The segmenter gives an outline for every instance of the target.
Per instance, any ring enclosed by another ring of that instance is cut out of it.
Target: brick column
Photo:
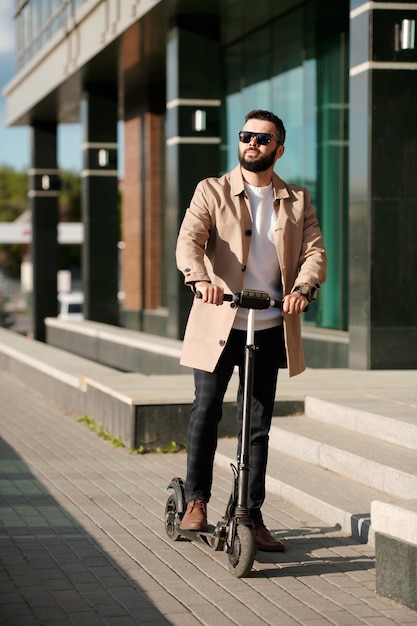
[[[125,175],[123,185],[123,278],[123,289],[124,293],[123,312],[126,326],[146,331],[159,330],[154,328],[152,311],[161,307],[162,278],[161,273],[161,260],[164,247],[163,233],[161,233],[162,215],[161,197],[164,189],[164,168],[161,163],[164,118],[160,113],[146,110],[139,103],[127,103],[129,115],[125,123]]]

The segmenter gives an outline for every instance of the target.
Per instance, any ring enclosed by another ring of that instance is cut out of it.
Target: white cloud
[[[0,54],[8,54],[14,51],[14,22],[13,18],[14,8],[14,4],[13,0],[1,0],[0,5]]]

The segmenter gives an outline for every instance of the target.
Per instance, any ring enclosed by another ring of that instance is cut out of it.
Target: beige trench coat
[[[184,274],[185,282],[191,286],[197,281],[209,281],[224,288],[225,293],[241,292],[251,239],[252,225],[250,206],[245,191],[240,165],[230,172],[219,178],[208,178],[198,184],[189,207],[186,212],[178,235],[176,255],[178,269]],[[274,238],[281,271],[283,295],[289,294],[297,285],[306,284],[311,287],[313,299],[326,277],[327,259],[321,234],[307,188],[287,184],[274,173],[272,179],[274,194],[274,207],[277,214],[276,228]],[[180,364],[210,372],[214,370],[231,330],[236,312],[228,303],[216,307],[194,298],[185,333]],[[293,376],[302,372],[305,368],[299,315],[285,315],[284,320],[284,332],[289,375]]]

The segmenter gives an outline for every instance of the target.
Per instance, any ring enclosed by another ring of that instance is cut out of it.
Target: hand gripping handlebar
[[[223,294],[223,300],[231,302],[231,307],[233,308],[240,307],[248,309],[260,310],[267,309],[271,307],[282,308],[282,301],[271,299],[267,292],[252,290],[244,290],[234,294]],[[197,291],[195,295],[199,299],[203,298],[201,292]]]

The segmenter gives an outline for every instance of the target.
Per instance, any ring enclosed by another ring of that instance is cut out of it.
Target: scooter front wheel
[[[171,493],[168,498],[165,509],[165,528],[167,536],[173,541],[177,541],[181,536],[177,530],[177,516],[178,508],[177,497],[175,493]]]
[[[239,578],[247,576],[251,570],[255,558],[256,548],[252,527],[238,523],[234,539],[232,552],[228,553],[229,561],[229,571],[233,573],[233,575]]]

